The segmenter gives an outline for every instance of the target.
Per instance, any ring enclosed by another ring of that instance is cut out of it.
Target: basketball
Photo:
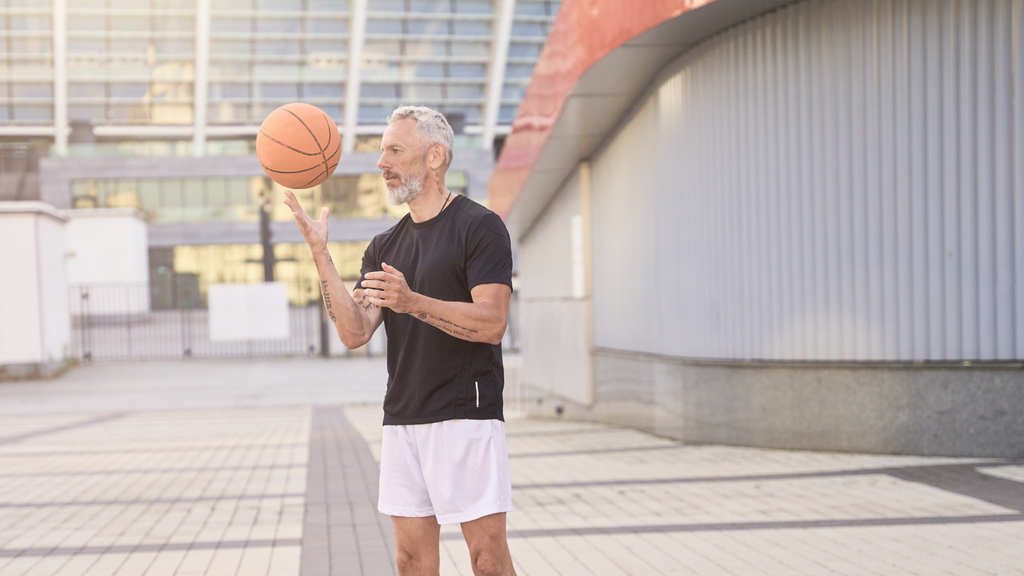
[[[290,103],[276,109],[262,122],[256,141],[256,153],[263,170],[273,180],[285,188],[294,189],[307,189],[321,184],[332,174],[338,163],[341,151],[341,140],[336,124],[325,112],[314,106],[302,103]]]

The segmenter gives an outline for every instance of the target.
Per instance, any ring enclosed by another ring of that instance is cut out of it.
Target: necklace
[[[442,206],[438,213],[439,216],[442,211],[443,211],[451,197],[452,193],[450,191],[448,196]]]

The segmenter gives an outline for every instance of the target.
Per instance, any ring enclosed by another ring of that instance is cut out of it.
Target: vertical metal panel
[[[1024,358],[1024,23],[1024,0],[807,0],[741,24],[693,48],[670,66],[620,130],[593,159],[595,345],[686,357],[799,360],[959,360]]]

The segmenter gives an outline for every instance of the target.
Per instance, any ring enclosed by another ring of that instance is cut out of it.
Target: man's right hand
[[[304,211],[291,191],[285,190],[285,203],[292,211],[299,229],[314,254],[322,250],[326,250],[328,234],[328,223],[329,207],[322,208],[318,221],[311,219]]]

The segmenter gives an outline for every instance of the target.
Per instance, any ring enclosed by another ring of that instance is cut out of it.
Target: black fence
[[[289,310],[289,335],[287,339],[247,341],[211,341],[209,334],[209,312],[197,289],[189,290],[186,282],[180,295],[173,285],[162,289],[146,284],[97,284],[72,286],[69,291],[72,322],[71,352],[73,357],[82,361],[101,360],[135,360],[216,357],[250,357],[312,355],[321,354],[321,305],[319,301],[310,301],[307,305],[291,306]]]

